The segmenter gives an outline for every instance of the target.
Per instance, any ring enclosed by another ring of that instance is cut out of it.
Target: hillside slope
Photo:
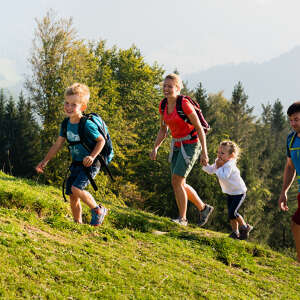
[[[226,235],[191,226],[184,228],[180,227],[166,219],[146,212],[135,210],[103,200],[110,211],[102,227],[94,228],[88,225],[79,225],[72,222],[68,204],[62,201],[59,189],[36,184],[35,182],[22,180],[0,173],[0,299],[221,299],[300,299],[300,266],[294,260],[255,244],[242,241],[231,240]],[[85,209],[83,218],[88,222],[90,213]]]

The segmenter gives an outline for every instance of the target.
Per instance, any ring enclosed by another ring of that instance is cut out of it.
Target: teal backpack
[[[69,146],[77,144],[81,144],[90,154],[92,152],[96,144],[96,141],[90,142],[85,135],[84,131],[85,125],[88,119],[97,125],[98,130],[105,140],[105,144],[100,154],[96,157],[95,162],[99,161],[101,165],[109,175],[112,180],[115,181],[108,167],[109,164],[113,158],[114,154],[112,142],[108,130],[107,126],[103,120],[98,114],[94,113],[89,114],[84,114],[79,123],[78,128],[78,132],[80,139],[79,141],[72,141],[68,140],[67,135],[67,125],[70,118],[65,118],[62,123],[62,127],[63,135],[67,140]],[[85,171],[95,191],[99,190],[98,189],[90,173],[87,168],[84,168]],[[63,194],[65,201],[64,191],[65,181],[64,179],[63,188]]]

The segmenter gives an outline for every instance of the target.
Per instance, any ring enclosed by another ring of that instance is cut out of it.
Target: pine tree
[[[5,146],[6,140],[6,133],[7,135],[5,124],[5,111],[6,101],[3,89],[0,89],[0,168],[3,169],[5,164],[6,158],[6,144]]]
[[[195,99],[199,104],[203,114],[205,117],[208,110],[208,97],[206,91],[203,87],[201,81],[196,88],[195,93],[194,91]]]
[[[24,177],[31,177],[35,174],[34,167],[38,162],[41,157],[41,153],[40,128],[38,124],[34,118],[33,108],[30,102],[25,100],[24,96],[22,91],[21,91],[17,105],[17,139],[13,142],[15,155],[14,162],[14,175]]]
[[[283,107],[279,99],[277,99],[273,105],[271,113],[272,114],[271,129],[277,133],[281,133],[287,126],[287,120],[284,112],[283,111]]]
[[[232,124],[232,128],[230,134],[232,139],[240,145],[243,145],[249,135],[253,129],[252,122],[255,118],[251,115],[254,108],[249,106],[247,103],[248,96],[245,94],[244,89],[240,81],[234,88],[230,105],[228,113],[228,121]]]
[[[3,145],[4,147],[4,153],[5,155],[3,167],[4,171],[8,173],[13,174],[14,170],[14,166],[15,152],[14,143],[17,139],[17,112],[15,102],[12,96],[10,96],[8,101],[5,107],[4,120],[4,122],[3,127],[6,133],[5,136],[5,140]]]

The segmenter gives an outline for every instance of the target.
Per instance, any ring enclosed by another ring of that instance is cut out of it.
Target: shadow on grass
[[[169,235],[175,238],[182,239],[194,242],[200,246],[208,246],[212,248],[214,255],[216,259],[224,264],[229,266],[241,268],[245,271],[250,272],[247,266],[248,266],[254,263],[254,257],[270,257],[270,251],[263,249],[262,246],[257,245],[248,243],[243,241],[235,240],[228,237],[206,236],[200,234],[202,233],[196,233],[183,231],[181,232],[170,232]]]
[[[172,223],[169,219],[158,216],[142,211],[136,210],[129,208],[119,208],[116,210],[111,211],[109,215],[109,219],[113,226],[117,229],[124,229],[126,228],[132,230],[139,231],[144,233],[147,232],[151,232],[155,230],[160,231],[168,231],[173,229],[177,227],[177,225]]]

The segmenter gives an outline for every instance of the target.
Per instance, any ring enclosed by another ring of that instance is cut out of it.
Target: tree
[[[8,101],[3,106],[3,113],[1,117],[1,137],[2,141],[1,146],[1,150],[0,163],[3,170],[15,176],[30,177],[34,174],[34,166],[37,162],[40,154],[40,129],[33,116],[32,106],[25,99],[21,91],[17,105],[15,100],[10,96]],[[0,104],[1,102],[1,96],[0,98]]]
[[[252,122],[254,119],[254,117],[250,115],[252,114],[254,108],[249,106],[247,103],[248,96],[245,94],[244,89],[240,81],[238,84],[234,86],[234,89],[232,93],[232,97],[227,116],[228,121],[231,125],[230,135],[232,139],[240,145],[243,146],[249,135],[253,130]]]
[[[148,154],[153,144],[159,125],[158,102],[162,99],[162,95],[159,85],[162,80],[163,70],[155,64],[151,66],[146,63],[139,50],[134,46],[128,49],[118,49],[114,47],[111,49],[106,49],[104,40],[100,42],[94,46],[94,51],[98,64],[98,70],[96,79],[98,83],[100,100],[98,103],[98,108],[103,116],[105,116],[111,132],[116,154],[112,163],[120,175],[123,182],[134,189],[134,185],[138,185],[139,190],[143,190],[144,199],[147,198],[146,191],[149,187],[149,170],[153,168],[153,162],[148,159]],[[130,185],[127,184],[128,181],[135,183]]]
[[[54,142],[57,137],[59,130],[59,126],[64,117],[63,108],[63,101],[65,88],[75,82],[80,82],[85,83],[90,87],[91,95],[91,99],[95,98],[97,94],[97,90],[94,86],[93,82],[97,68],[93,55],[88,47],[81,41],[77,39],[76,32],[72,24],[72,19],[58,19],[53,11],[49,11],[42,20],[36,20],[37,24],[37,28],[35,31],[35,37],[33,41],[33,49],[29,59],[32,71],[32,75],[27,77],[25,85],[29,95],[31,103],[33,103],[36,112],[41,120],[43,127],[41,134],[42,148],[44,154]],[[51,181],[60,180],[68,165],[68,155],[65,149],[49,164],[46,177]],[[62,168],[57,168],[58,164]]]
[[[34,117],[34,113],[32,105],[29,101],[26,101],[22,91],[21,91],[17,105],[17,124],[16,135],[17,137],[14,143],[14,170],[15,170],[14,174],[17,176],[28,177],[32,177],[35,173],[34,167],[38,162],[41,158],[41,152],[40,148],[41,146],[40,127]]]
[[[277,99],[273,105],[271,112],[271,128],[273,132],[277,133],[281,133],[287,126],[287,121],[286,116],[283,111],[283,107],[279,99]]]
[[[5,98],[3,89],[0,89],[0,167],[3,168],[3,166],[6,154],[5,155],[6,151],[5,147],[6,139],[5,120],[5,109],[6,103],[5,105],[6,100]]]
[[[205,116],[209,109],[208,106],[208,97],[206,91],[203,87],[201,81],[196,88],[194,95],[195,95],[195,99],[199,104],[204,116]]]

